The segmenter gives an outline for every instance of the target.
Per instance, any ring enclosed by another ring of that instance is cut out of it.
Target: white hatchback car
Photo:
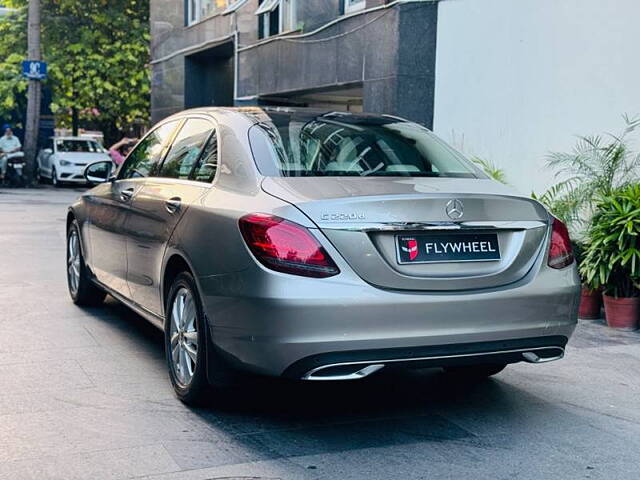
[[[46,146],[40,152],[37,158],[38,174],[40,179],[50,180],[53,185],[58,186],[64,183],[85,183],[84,170],[87,165],[99,161],[111,160],[108,151],[94,139],[79,137],[53,137],[48,140]]]

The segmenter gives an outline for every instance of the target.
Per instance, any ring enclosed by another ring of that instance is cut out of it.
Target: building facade
[[[152,120],[156,121],[181,109],[209,105],[292,105],[328,108],[336,110],[381,112],[403,116],[431,126],[433,121],[436,3],[432,1],[400,0],[155,0],[151,2],[152,48]]]
[[[629,0],[365,0],[151,0],[153,93],[152,100],[154,122],[180,109],[202,105],[283,104],[313,106],[341,110],[381,112],[402,116],[425,124],[450,143],[467,154],[488,160],[506,171],[507,180],[525,194],[542,191],[557,181],[545,162],[550,151],[571,151],[578,135],[617,133],[623,128],[622,114],[640,115],[640,90],[635,86],[640,70],[633,36],[640,13],[640,1]]]

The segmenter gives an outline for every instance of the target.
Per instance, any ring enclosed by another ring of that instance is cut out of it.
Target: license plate
[[[496,233],[428,233],[430,234],[406,235],[396,235],[396,242],[398,263],[407,264],[449,262],[463,262],[496,261],[501,259],[498,239]]]

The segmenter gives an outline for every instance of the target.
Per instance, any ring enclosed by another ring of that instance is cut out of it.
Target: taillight
[[[549,249],[548,264],[551,268],[559,269],[563,268],[573,263],[574,259],[571,243],[567,227],[558,219],[554,218],[552,226],[551,240]]]
[[[328,254],[316,239],[305,227],[279,217],[263,214],[250,214],[243,217],[239,220],[240,230],[244,239],[252,253],[262,264],[271,269],[281,272],[309,277],[324,278],[337,275],[340,271]]]

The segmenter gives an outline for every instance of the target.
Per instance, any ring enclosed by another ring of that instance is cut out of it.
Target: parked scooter
[[[25,162],[24,157],[24,152],[14,152],[16,153],[4,154],[7,159],[7,165],[5,177],[5,185],[13,187],[24,187],[26,184],[26,179],[24,175]]]

